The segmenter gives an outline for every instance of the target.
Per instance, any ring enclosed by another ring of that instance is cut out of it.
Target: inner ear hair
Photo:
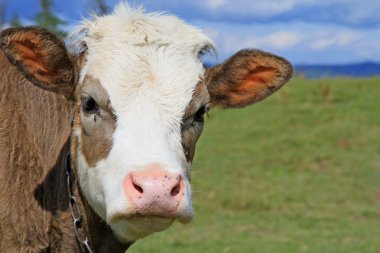
[[[293,70],[291,64],[286,59],[269,53],[258,50],[241,50],[223,63],[206,70],[206,82],[208,90],[210,94],[212,104],[216,105],[223,108],[239,107],[243,107],[262,100],[283,86],[291,78]]]
[[[67,97],[71,97],[74,91],[75,85],[75,70],[64,44],[62,40],[55,35],[44,28],[40,27],[22,27],[20,28],[10,28],[5,30],[0,33],[0,38],[1,48],[11,63],[18,67],[23,75],[33,83],[41,88],[51,91],[61,93]]]

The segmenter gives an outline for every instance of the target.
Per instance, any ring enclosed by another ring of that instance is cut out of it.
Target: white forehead
[[[91,20],[85,20],[77,27],[76,32],[80,32],[85,31],[87,36],[84,39],[90,48],[96,50],[109,49],[109,44],[119,43],[137,46],[149,43],[159,45],[172,45],[182,49],[183,52],[190,52],[197,53],[200,49],[206,45],[211,45],[210,39],[200,30],[185,23],[181,20],[174,16],[162,13],[146,13],[143,8],[135,9],[131,8],[127,3],[119,3],[112,14],[105,16],[96,16]]]
[[[87,60],[81,71],[80,82],[88,74],[98,79],[110,95],[112,106],[118,111],[129,106],[135,100],[147,98],[171,113],[171,117],[177,118],[182,116],[186,106],[190,101],[193,91],[203,74],[203,66],[198,56],[199,50],[212,47],[212,42],[203,32],[185,23],[174,16],[156,13],[147,13],[142,9],[133,9],[125,3],[121,3],[115,9],[113,14],[101,17],[96,17],[91,21],[87,20],[81,23],[74,33],[74,37],[81,33],[86,34],[76,44],[87,44]]]

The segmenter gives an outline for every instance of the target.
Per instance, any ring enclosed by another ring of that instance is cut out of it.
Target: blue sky
[[[148,11],[167,11],[202,29],[213,38],[217,47],[219,62],[242,48],[257,48],[278,54],[287,58],[294,64],[307,63],[341,63],[371,61],[380,61],[380,0],[367,0],[363,1],[353,0],[131,0],[132,5],[144,5]],[[54,0],[55,4],[54,11],[69,22],[68,28],[77,22],[83,17],[88,17],[91,9],[95,6],[91,0]],[[31,20],[39,8],[39,0],[5,0],[8,4],[7,14],[8,18],[17,13],[26,21]],[[108,5],[113,6],[119,0],[107,0]]]

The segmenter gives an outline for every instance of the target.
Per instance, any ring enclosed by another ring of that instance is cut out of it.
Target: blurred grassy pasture
[[[195,219],[187,225],[176,224],[166,231],[150,236],[135,243],[128,252],[137,253],[169,253],[173,252],[190,253],[222,253],[233,252],[284,253],[309,252],[318,253],[370,253],[380,252],[380,78],[307,80],[302,78],[296,78],[267,100],[245,109],[221,111],[212,111],[206,122],[205,130],[198,144],[192,175],[194,195]]]

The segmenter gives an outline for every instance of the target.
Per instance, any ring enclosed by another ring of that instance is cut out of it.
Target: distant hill
[[[305,76],[303,77],[312,78],[335,77],[342,76],[357,77],[380,76],[380,63],[372,62],[366,62],[362,63],[351,64],[333,65],[295,65],[295,75],[299,74]]]

